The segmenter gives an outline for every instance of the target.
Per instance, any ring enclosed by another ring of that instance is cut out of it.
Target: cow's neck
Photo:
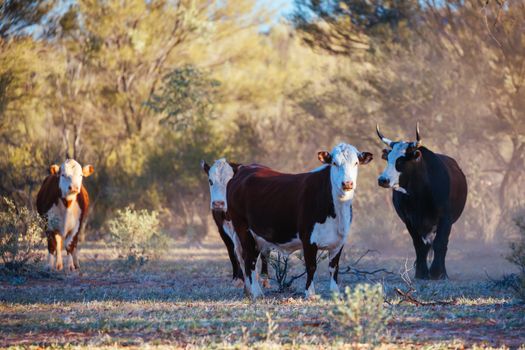
[[[65,207],[68,209],[71,208],[72,204],[77,201],[77,196],[72,197],[74,198],[62,198],[60,199]]]
[[[407,183],[404,187],[408,193],[407,194],[410,199],[417,202],[420,198],[415,198],[412,194],[416,194],[423,195],[431,191],[429,184],[427,168],[424,153],[422,159],[413,166],[410,171],[406,173]]]
[[[345,201],[340,201],[336,196],[335,198],[332,194],[334,206],[334,210],[336,215],[336,219],[338,223],[338,233],[343,236],[347,235],[350,229],[350,225],[352,220],[352,199]]]

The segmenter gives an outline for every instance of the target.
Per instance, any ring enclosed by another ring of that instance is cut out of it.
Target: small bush
[[[525,301],[525,217],[521,217],[517,219],[516,218],[515,222],[519,230],[520,237],[516,242],[512,242],[510,245],[511,253],[507,256],[507,260],[516,265],[520,270],[516,281],[512,287],[516,292],[519,298]]]
[[[160,223],[157,211],[135,210],[131,206],[121,210],[117,210],[115,217],[108,221],[108,228],[110,236],[109,240],[121,259],[125,259],[126,264],[134,266],[141,266],[150,260],[157,258],[161,253],[167,249],[168,239],[160,230]]]
[[[330,314],[334,317],[334,323],[336,328],[342,335],[360,343],[377,343],[386,333],[386,327],[389,317],[387,309],[384,306],[384,298],[383,289],[380,284],[371,285],[367,284],[359,284],[352,290],[348,287],[345,288],[345,292],[341,297],[337,295],[333,295],[333,307]]]
[[[7,271],[19,274],[30,271],[35,268],[42,258],[41,254],[42,248],[44,225],[43,219],[36,213],[23,206],[18,206],[10,199],[2,197],[1,204],[4,208],[0,213],[0,253],[4,266]]]

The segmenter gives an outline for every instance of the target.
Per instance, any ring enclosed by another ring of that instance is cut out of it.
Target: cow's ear
[[[85,177],[89,177],[94,171],[94,167],[91,165],[87,165],[83,167],[82,172],[83,176]]]
[[[369,152],[361,152],[358,157],[359,161],[359,163],[363,165],[368,163],[373,160],[373,154]]]
[[[391,151],[387,149],[383,149],[382,154],[382,159],[387,160],[388,160],[388,155],[390,152]]]
[[[318,153],[318,159],[319,159],[321,163],[326,164],[330,164],[332,161],[332,157],[329,152],[325,151],[321,151],[319,152]]]
[[[412,154],[412,158],[416,161],[420,161],[422,158],[422,154],[420,150],[418,149],[416,149]]]
[[[59,173],[60,167],[58,165],[54,164],[52,165],[51,165],[49,169],[49,173],[52,175],[55,175]]]
[[[210,166],[205,162],[207,161],[201,160],[200,163],[201,168],[203,169],[206,174],[209,174]]]
[[[241,165],[241,164],[229,162],[229,165],[232,167],[234,174],[236,173]]]

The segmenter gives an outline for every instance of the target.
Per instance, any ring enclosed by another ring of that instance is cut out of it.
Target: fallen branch
[[[417,306],[435,306],[454,305],[458,302],[457,301],[456,299],[449,301],[428,301],[430,302],[421,301],[417,299],[410,294],[416,290],[412,289],[411,289],[407,291],[403,291],[399,288],[395,288],[395,292],[403,299],[400,302],[406,301],[407,302]]]

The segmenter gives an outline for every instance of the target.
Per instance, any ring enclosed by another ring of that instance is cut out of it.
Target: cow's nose
[[[378,179],[378,185],[382,187],[388,188],[389,186],[389,182],[390,182],[388,178],[381,176]]]
[[[213,209],[223,209],[225,206],[225,202],[221,200],[222,201],[213,201],[212,204]]]
[[[78,192],[78,187],[76,186],[69,185],[68,189],[69,189],[70,192]]]
[[[345,191],[349,191],[353,189],[353,181],[345,181],[343,182],[342,183],[342,189]]]

